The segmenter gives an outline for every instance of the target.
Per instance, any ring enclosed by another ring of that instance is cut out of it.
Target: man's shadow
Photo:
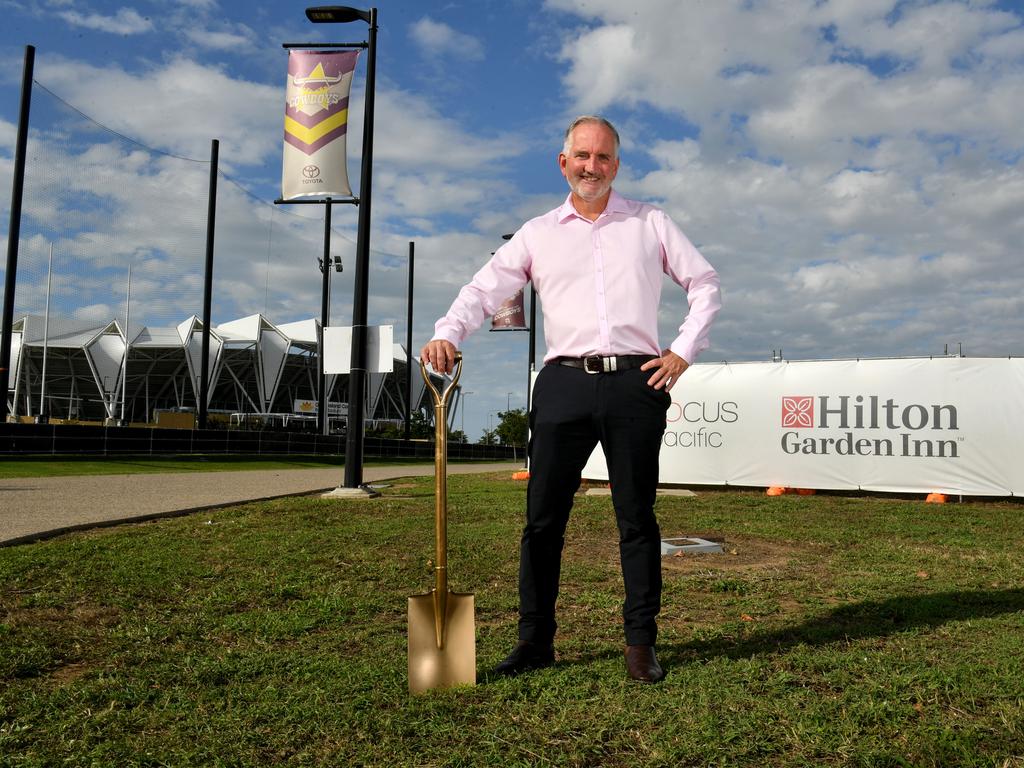
[[[846,640],[854,640],[872,637],[885,637],[914,628],[934,628],[950,622],[987,618],[1024,611],[1024,589],[957,591],[894,596],[884,600],[865,601],[844,605],[802,623],[762,633],[754,632],[739,638],[716,638],[708,640],[692,640],[684,643],[659,645],[659,654],[665,664],[674,666],[692,660],[707,660],[714,657],[747,658],[756,654],[781,653],[799,645],[820,646]]]
[[[670,674],[673,668],[695,661],[706,661],[716,657],[739,659],[761,654],[782,653],[800,645],[823,646],[840,641],[889,636],[911,629],[923,627],[933,629],[949,622],[988,618],[1024,611],[1024,589],[957,591],[894,596],[884,600],[864,601],[840,606],[822,615],[794,625],[767,632],[752,632],[740,638],[725,637],[676,643],[659,643],[657,649],[660,660]],[[556,667],[582,665],[611,658],[622,658],[621,648],[608,649],[582,654],[569,660],[560,660]],[[479,683],[484,684],[499,678],[492,673],[482,672]]]

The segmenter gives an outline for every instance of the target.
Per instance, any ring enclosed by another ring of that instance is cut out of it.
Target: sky
[[[940,355],[948,348],[972,356],[1019,356],[1024,346],[1024,161],[1024,2],[1018,0],[468,0],[451,2],[379,0],[369,322],[394,325],[396,342],[406,340],[407,244],[415,242],[414,350],[423,344],[459,289],[521,223],[561,204],[568,190],[556,164],[564,126],[578,113],[599,113],[613,120],[623,137],[617,191],[662,206],[721,273],[724,304],[701,362],[764,361],[780,349],[787,360]],[[50,184],[29,190],[22,248],[39,264],[44,242],[58,241],[86,313],[112,317],[123,311],[123,290],[109,273],[115,254],[132,253],[146,265],[133,280],[133,300],[167,326],[201,312],[201,272],[193,268],[205,236],[206,164],[214,137],[221,142],[214,323],[261,311],[277,324],[319,316],[323,211],[310,205],[278,210],[287,42],[364,40],[366,24],[311,25],[300,2],[0,0],[0,196],[8,207],[23,50],[36,45],[35,78],[46,90],[138,146],[78,124],[73,131],[47,124],[47,96],[42,96],[31,144]],[[455,422],[474,439],[506,409],[526,406],[527,333],[488,333],[486,325],[464,344],[466,409]],[[356,212],[342,205],[333,210],[333,249],[347,264],[332,287],[332,325],[350,323]],[[349,132],[349,176],[358,195],[365,60],[356,67]],[[661,341],[667,347],[687,311],[683,291],[666,280],[660,316]],[[19,278],[19,305],[40,312],[46,271]]]

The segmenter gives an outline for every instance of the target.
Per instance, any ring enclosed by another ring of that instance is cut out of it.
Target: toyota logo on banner
[[[302,168],[302,173],[304,177],[308,179],[312,179],[317,178],[320,174],[320,168],[315,165],[307,165]]]

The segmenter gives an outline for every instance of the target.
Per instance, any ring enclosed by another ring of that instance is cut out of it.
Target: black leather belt
[[[578,358],[572,357],[555,357],[551,362],[560,365],[582,369],[588,373],[592,374],[613,372],[638,368],[651,360],[656,359],[655,355],[632,355],[602,356],[597,355]]]

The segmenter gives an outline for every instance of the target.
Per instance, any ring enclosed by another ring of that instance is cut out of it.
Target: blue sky
[[[1024,7],[1021,2],[853,0],[633,0],[520,0],[457,2],[379,2],[379,39],[370,321],[395,324],[396,338],[405,337],[405,252],[411,239],[417,250],[415,346],[421,345],[461,284],[523,220],[558,205],[567,190],[555,164],[563,127],[575,113],[598,111],[616,121],[624,138],[618,190],[663,205],[722,273],[725,305],[704,360],[763,360],[779,347],[792,359],[937,354],[960,342],[968,355],[1018,355],[1024,338],[1021,250],[1024,234]],[[267,202],[278,196],[286,41],[363,39],[366,26],[314,27],[304,19],[305,4],[203,0],[153,3],[0,0],[5,22],[0,35],[0,184],[8,190],[22,52],[26,42],[37,46],[36,80],[99,122],[150,147],[189,158],[206,159],[212,137],[221,139],[221,169],[251,194],[221,184],[214,322],[262,310],[277,323],[319,315],[317,222],[275,213],[273,246],[254,223],[269,221]],[[191,191],[205,189],[203,166],[115,148],[87,131],[71,139],[41,128],[36,140],[75,167],[117,168],[116,178],[103,182],[95,172],[75,183],[74,228],[61,247],[84,285],[101,270],[101,255],[141,248],[173,276],[180,257],[167,239],[168,223],[202,241],[202,215],[175,213]],[[498,409],[525,404],[526,335],[479,333],[466,345],[467,430],[474,438]],[[166,281],[138,278],[138,300],[167,325],[199,312],[194,290],[168,291]],[[354,81],[349,173],[357,181],[363,64]],[[668,283],[660,326],[666,344],[685,311],[685,302]],[[336,250],[348,260],[355,231],[355,212],[335,209]],[[334,284],[334,323],[350,318],[352,273],[349,268]],[[120,285],[88,305],[97,315],[118,313],[123,294]],[[38,311],[39,285],[19,287],[20,305]]]

